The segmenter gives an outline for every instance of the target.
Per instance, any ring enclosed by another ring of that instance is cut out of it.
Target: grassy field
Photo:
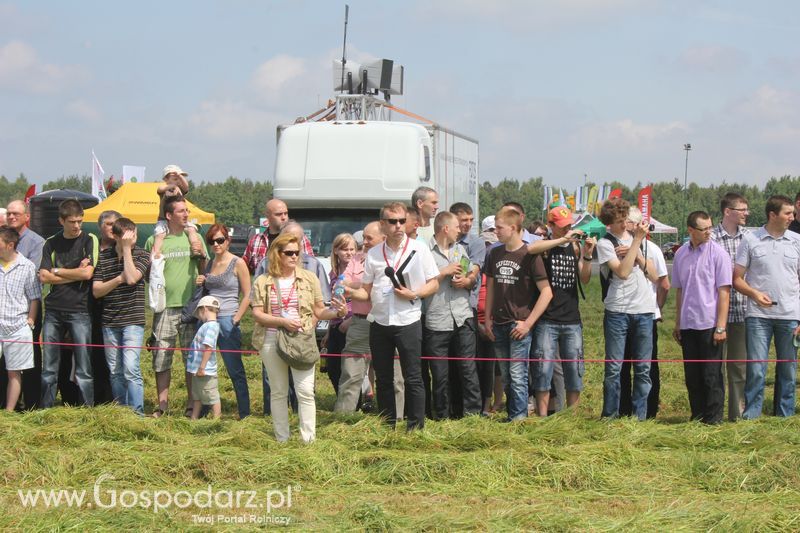
[[[318,379],[318,441],[308,447],[296,437],[296,417],[291,417],[295,437],[285,446],[275,443],[270,420],[259,415],[236,421],[234,395],[227,376],[220,375],[224,419],[190,422],[181,415],[186,392],[176,384],[183,371],[174,367],[172,415],[161,419],[141,419],[121,407],[105,406],[90,409],[61,407],[24,414],[0,414],[1,528],[26,530],[119,529],[178,530],[218,528],[252,529],[274,527],[287,522],[290,528],[322,530],[613,530],[797,530],[800,526],[800,418],[762,420],[709,427],[690,422],[681,364],[662,365],[662,405],[658,419],[641,423],[629,420],[600,421],[602,365],[588,364],[582,406],[545,419],[532,418],[520,424],[502,424],[499,417],[427,423],[424,432],[389,431],[374,415],[332,415],[333,391],[325,374]],[[593,279],[584,307],[587,358],[602,356],[601,308],[597,284]],[[18,491],[73,489],[86,491],[82,505],[23,505]],[[254,413],[261,412],[259,360],[248,355],[246,360]],[[670,336],[672,301],[661,333],[660,352],[665,359],[679,357],[679,349]],[[149,353],[142,359],[149,413],[155,394]],[[229,492],[247,491],[237,507],[229,504]],[[207,491],[214,500],[210,508],[205,505]],[[765,404],[771,405],[771,380]]]

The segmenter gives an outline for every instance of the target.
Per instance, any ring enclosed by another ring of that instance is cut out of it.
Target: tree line
[[[681,234],[685,234],[685,219],[687,214],[698,209],[709,212],[715,220],[720,220],[719,201],[725,193],[733,191],[740,193],[748,199],[750,207],[749,226],[761,226],[766,220],[764,209],[767,198],[772,195],[783,194],[793,199],[800,190],[800,176],[793,176],[771,177],[763,186],[723,182],[719,185],[703,186],[692,183],[685,189],[677,179],[672,181],[653,183],[652,215],[662,222],[678,228]],[[272,195],[272,184],[267,182],[244,180],[231,176],[222,182],[202,182],[198,184],[190,182],[190,191],[187,197],[197,206],[216,215],[218,219],[228,225],[243,224],[255,224],[263,213],[265,203]],[[479,208],[481,217],[495,212],[507,201],[516,201],[523,205],[530,221],[541,219],[542,215],[544,179],[539,177],[522,180],[505,178],[495,185],[487,181],[482,184],[479,191]],[[23,198],[30,184],[25,176],[21,175],[12,181],[0,175],[0,205],[6,205],[10,200]],[[89,193],[91,189],[91,176],[69,175],[47,182],[39,192],[61,188],[67,188]],[[612,187],[621,189],[623,198],[636,205],[639,190],[648,184],[638,183],[633,188],[616,181],[609,183]]]

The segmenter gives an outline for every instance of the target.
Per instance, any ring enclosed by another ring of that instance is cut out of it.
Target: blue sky
[[[443,0],[423,2],[349,2],[348,59],[392,58],[406,67],[406,94],[393,102],[481,141],[481,180],[543,176],[546,183],[570,187],[583,183],[584,173],[596,181],[618,179],[628,184],[684,178],[684,143],[692,143],[688,179],[703,184],[730,182],[760,183],[772,176],[800,174],[800,46],[800,4],[795,2],[598,0],[524,1]],[[332,93],[331,59],[341,56],[343,3],[324,1],[148,1],[0,2],[0,173],[12,178],[22,172],[38,184],[66,174],[89,173],[92,147],[109,174],[119,175],[123,164],[146,166],[151,181],[165,164],[178,163],[196,180],[218,180],[229,176],[266,180],[273,176],[275,127],[316,110]]]

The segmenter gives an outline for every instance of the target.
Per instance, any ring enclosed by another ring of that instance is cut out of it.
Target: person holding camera
[[[606,225],[608,233],[597,244],[601,281],[603,287],[605,311],[604,326],[606,359],[604,373],[602,417],[619,417],[620,389],[620,371],[625,354],[626,340],[631,337],[630,355],[634,360],[634,381],[632,399],[632,412],[640,420],[645,420],[647,412],[647,400],[651,387],[649,374],[652,349],[652,329],[655,307],[650,284],[658,279],[657,271],[651,258],[646,258],[642,251],[642,244],[650,231],[648,221],[641,221],[635,228],[634,235],[627,231],[626,226],[630,203],[620,198],[613,198],[606,201],[602,206],[599,219]],[[627,247],[622,260],[616,255],[620,246]]]
[[[570,210],[564,206],[557,206],[549,211],[547,218],[552,238],[533,242],[527,246],[529,254],[541,254],[552,292],[553,298],[535,327],[533,338],[533,351],[536,367],[534,382],[537,415],[547,417],[551,391],[551,385],[556,359],[561,359],[565,383],[567,406],[577,405],[583,386],[582,378],[584,371],[582,325],[578,299],[579,283],[586,284],[590,281],[592,256],[597,240],[593,237],[586,238],[581,245],[577,242],[585,237],[582,231],[572,229],[573,218]]]

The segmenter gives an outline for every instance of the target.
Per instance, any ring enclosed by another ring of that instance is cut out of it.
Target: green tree
[[[23,199],[30,185],[27,180],[24,174],[20,174],[14,181],[10,181],[4,176],[0,175],[0,207],[5,207],[10,201]]]
[[[91,194],[92,190],[92,177],[89,175],[68,175],[48,182],[43,185],[41,192],[59,189],[69,189]]]

